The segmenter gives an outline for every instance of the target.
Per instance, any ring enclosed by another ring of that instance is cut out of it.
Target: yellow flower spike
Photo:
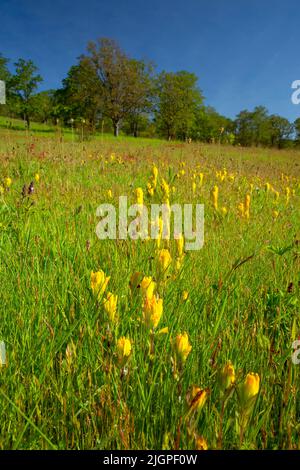
[[[193,195],[195,195],[196,189],[196,184],[194,180],[192,183],[192,191]]]
[[[196,439],[196,450],[203,451],[204,451],[208,450],[208,446],[207,442],[203,436],[198,436]]]
[[[185,331],[183,334],[180,334],[176,336],[174,345],[175,349],[176,356],[180,363],[184,364],[186,362],[187,358],[190,353],[192,349],[192,347],[190,343],[189,344],[189,339],[188,335]]]
[[[163,300],[158,297],[154,296],[153,295],[150,299],[146,297],[143,304],[143,319],[147,328],[154,329],[157,327],[160,321],[163,311]]]
[[[238,390],[238,394],[240,402],[242,407],[246,409],[253,404],[258,394],[260,386],[260,378],[258,374],[252,372],[248,373],[243,383],[239,386]]]
[[[274,217],[275,221],[278,217],[279,215],[279,212],[275,210],[272,212],[273,219]]]
[[[34,177],[35,181],[38,183],[40,180],[40,176],[37,172]]]
[[[199,183],[201,187],[203,184],[204,174],[203,173],[199,173]]]
[[[12,183],[12,179],[10,177],[6,177],[4,180],[4,184],[6,188],[10,188],[10,187]]]
[[[91,288],[93,292],[93,294],[99,298],[104,294],[105,290],[110,279],[110,275],[108,278],[102,270],[101,270],[97,272],[91,272]]]
[[[182,234],[179,234],[181,235],[177,238],[175,238],[177,252],[177,256],[181,257],[183,255],[184,245],[184,238]]]
[[[189,296],[189,292],[185,290],[182,292],[182,300],[185,301],[187,300]]]
[[[163,179],[161,184],[161,188],[163,193],[163,201],[164,203],[168,203],[169,201],[170,192],[170,188],[167,182]]]
[[[153,164],[152,171],[152,175],[154,180],[156,181],[158,176],[158,169],[155,164],[154,166]]]
[[[291,192],[290,188],[288,187],[286,187],[285,190],[286,198],[286,202],[288,203],[290,198]]]
[[[143,192],[142,188],[138,187],[135,191],[136,201],[137,204],[142,205],[143,205]]]
[[[271,187],[270,183],[268,182],[266,182],[265,187],[266,192],[268,193],[270,191]]]
[[[199,388],[200,387],[193,386],[192,389],[191,394],[190,409],[196,411],[201,411],[207,399],[208,395],[207,391],[208,390]]]
[[[4,194],[4,188],[1,184],[0,187],[0,195]]]
[[[141,291],[142,289],[142,294],[143,298],[152,299],[153,295],[154,295],[154,291],[156,287],[156,283],[153,280],[151,276],[147,277],[144,277],[141,282],[140,285]]]
[[[159,252],[158,256],[158,260],[160,267],[161,271],[165,273],[169,267],[171,263],[172,259],[170,253],[168,249],[161,249]]]
[[[158,332],[158,334],[168,334],[169,330],[169,328],[167,327],[163,327],[165,328],[161,328]]]
[[[232,386],[235,382],[235,372],[234,367],[230,361],[221,369],[219,376],[219,380],[220,388],[222,392],[225,392],[232,387]]]
[[[107,196],[110,200],[111,199],[113,198],[113,194],[111,189],[110,188],[107,192]]]
[[[247,219],[249,219],[250,215],[250,201],[251,199],[249,194],[247,194],[245,198],[244,207],[244,213]]]
[[[154,193],[154,186],[150,185],[152,184],[148,182],[147,185],[147,191],[150,196],[153,197]]]
[[[113,294],[110,291],[109,293],[108,291],[107,296],[104,300],[104,309],[107,314],[110,321],[111,322],[113,323],[115,320],[116,319],[117,305],[118,296]]]
[[[176,272],[180,271],[181,268],[183,264],[184,259],[184,255],[181,256],[176,258],[175,261],[175,268]]]
[[[246,216],[245,215],[245,210],[244,203],[240,202],[242,203],[239,203],[238,208],[239,213],[241,216],[242,217]]]
[[[228,212],[227,208],[223,206],[221,209],[221,214],[225,217],[226,216]]]
[[[130,355],[132,351],[132,347],[130,339],[127,338],[123,336],[124,337],[119,338],[117,342],[117,349],[118,359],[120,363],[122,363],[127,360]]]
[[[218,197],[219,191],[218,186],[214,186],[211,193],[212,200],[213,206],[216,211],[218,210]]]

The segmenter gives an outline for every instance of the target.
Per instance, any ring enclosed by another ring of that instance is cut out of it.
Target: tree
[[[36,73],[38,69],[31,60],[27,61],[23,59],[19,59],[15,64],[15,75],[11,78],[10,83],[10,89],[12,93],[16,98],[18,102],[19,106],[20,112],[23,116],[28,128],[30,127],[30,116],[34,109],[34,101],[33,99],[35,90],[37,89],[39,83],[43,80],[41,76]]]
[[[63,81],[63,87],[57,91],[55,96],[57,107],[56,111],[58,116],[63,118],[67,123],[71,119],[77,120],[80,119],[85,119],[90,123],[92,128],[94,128],[96,123],[97,118],[101,110],[102,105],[101,94],[101,89],[94,68],[87,62],[80,61],[78,64],[71,67],[66,77]]]
[[[120,122],[129,115],[137,116],[148,109],[151,92],[151,75],[153,66],[144,62],[131,59],[121,50],[115,41],[105,38],[101,38],[96,42],[89,42],[87,49],[88,54],[81,57],[81,62],[84,67],[91,67],[94,71],[99,87],[103,108],[103,114],[110,118],[112,122],[114,130],[114,135],[118,137]]]
[[[157,127],[168,139],[177,138],[185,139],[190,136],[191,130],[195,121],[195,114],[198,106],[201,105],[203,98],[201,92],[197,86],[197,75],[185,71],[180,71],[175,73],[171,72],[162,72],[159,76],[157,82],[157,98],[156,119]]]
[[[271,115],[268,119],[269,126],[270,132],[270,146],[276,146],[279,148],[285,145],[291,136],[293,132],[293,126],[287,119],[277,115]]]
[[[201,105],[196,111],[195,116],[195,121],[192,132],[192,136],[194,140],[199,140],[203,142],[213,142],[232,143],[233,122],[229,119],[219,114],[213,107]]]
[[[34,120],[39,122],[46,123],[53,117],[54,106],[55,100],[55,90],[47,90],[36,94],[32,97],[32,101],[33,115]]]
[[[300,143],[300,118],[297,118],[294,122],[294,128],[296,136],[296,141]]]

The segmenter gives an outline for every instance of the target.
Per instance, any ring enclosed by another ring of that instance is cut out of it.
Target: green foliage
[[[35,108],[34,99],[34,95],[39,83],[43,80],[41,76],[36,73],[38,69],[31,60],[19,59],[15,64],[15,75],[12,76],[9,82],[9,90],[14,100],[14,104],[17,110],[17,113],[23,115],[29,129],[30,126],[30,116],[32,115]]]
[[[171,72],[162,72],[157,79],[157,93],[156,122],[159,131],[169,139],[179,138],[185,140],[191,136],[193,126],[195,122],[196,110],[202,104],[203,98],[202,94],[197,85],[198,78],[195,74],[184,71],[180,71],[175,73]]]

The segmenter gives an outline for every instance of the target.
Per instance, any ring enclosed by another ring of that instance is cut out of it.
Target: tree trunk
[[[119,135],[119,121],[113,121],[114,135],[116,137],[120,136]]]
[[[28,113],[25,113],[25,118],[27,129],[31,128],[30,127],[30,119]]]

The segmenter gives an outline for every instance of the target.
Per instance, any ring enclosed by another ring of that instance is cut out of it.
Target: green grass
[[[53,136],[44,137],[5,130],[1,124],[0,160],[1,168],[0,180],[11,176],[13,185],[0,198],[0,293],[1,307],[0,340],[6,341],[7,365],[0,368],[0,449],[158,449],[195,448],[197,437],[204,436],[209,448],[299,449],[299,366],[291,363],[291,344],[299,334],[299,242],[300,154],[295,152],[172,143],[128,138],[114,139],[110,137],[79,143]],[[97,205],[107,201],[107,191],[111,188],[115,205],[119,195],[126,195],[134,203],[134,188],[143,187],[147,204],[146,187],[154,161],[159,169],[158,188],[153,200],[158,203],[161,198],[160,183],[164,177],[175,189],[170,203],[204,202],[205,206],[205,243],[202,251],[186,252],[181,272],[175,273],[176,246],[171,240],[170,249],[173,260],[165,283],[158,275],[157,249],[154,241],[100,241],[95,234]],[[151,334],[142,322],[142,302],[140,289],[129,290],[130,276],[137,271],[158,281],[158,292],[164,303],[163,314],[157,330],[168,326],[168,334],[154,334],[154,350],[150,352]],[[108,290],[118,295],[118,322],[110,324],[101,302],[95,301],[90,286],[90,273],[101,269],[110,277]],[[258,373],[261,379],[260,390],[243,434],[237,427],[242,415],[236,390],[250,371]],[[174,338],[185,330],[188,334],[192,348],[178,380],[173,374]],[[230,360],[235,367],[236,381],[221,418],[223,398],[218,381],[220,370]],[[116,340],[123,335],[131,339],[132,353],[126,365],[125,376],[117,359]],[[189,392],[192,385],[208,390],[208,399],[201,411],[189,413],[190,401]],[[215,213],[211,203],[210,190],[216,183],[219,188],[219,207],[226,206],[228,214]],[[251,190],[250,220],[238,216],[237,206]],[[28,185],[37,172],[40,176],[34,194],[23,198],[21,192],[24,184]],[[220,181],[215,172],[224,170],[235,175],[234,181]],[[277,203],[273,193],[264,191],[267,181],[281,194]],[[196,195],[192,195],[192,179],[195,172],[197,183]],[[183,160],[186,174],[176,179]],[[199,186],[199,171],[204,173],[203,187]],[[291,187],[291,198],[286,200],[285,189]],[[190,292],[187,301],[181,299],[184,290]],[[279,214],[275,221],[273,214],[275,209]]]

